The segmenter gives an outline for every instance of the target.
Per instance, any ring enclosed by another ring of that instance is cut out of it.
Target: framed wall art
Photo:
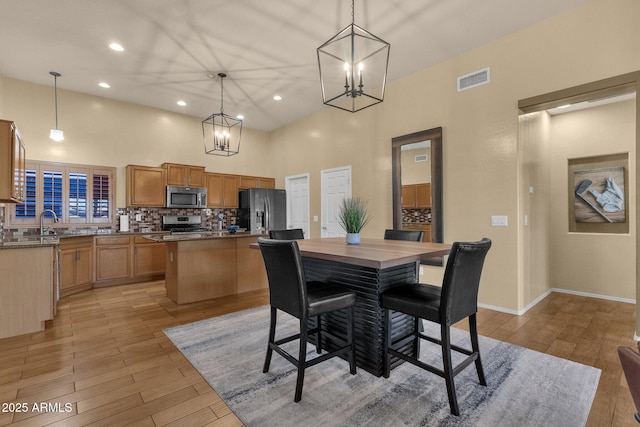
[[[569,203],[569,232],[614,233],[629,233],[628,206],[628,153],[615,154],[573,159],[568,159]]]

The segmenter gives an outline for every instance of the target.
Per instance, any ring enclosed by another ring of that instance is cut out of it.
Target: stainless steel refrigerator
[[[278,230],[287,228],[286,223],[286,194],[285,190],[279,189],[272,189],[252,188],[239,192],[238,226],[251,231],[262,231],[267,232],[273,229]]]

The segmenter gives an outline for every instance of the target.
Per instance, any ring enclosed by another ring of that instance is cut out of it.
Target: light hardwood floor
[[[269,303],[267,291],[260,291],[198,303],[177,306],[165,296],[164,281],[90,290],[60,300],[57,317],[48,323],[44,332],[0,340],[0,403],[5,411],[0,413],[0,425],[42,426],[47,425],[74,426],[94,425],[117,426],[123,425],[152,426],[168,425],[191,426],[234,426],[242,424],[220,399],[216,393],[163,334],[162,329]],[[635,305],[557,293],[552,293],[522,317],[481,309],[478,316],[480,334],[601,368],[602,374],[587,426],[633,426],[633,404],[615,351],[618,345],[633,345]],[[26,406],[26,412],[5,412],[11,404]],[[34,412],[33,404],[50,404],[48,408]]]

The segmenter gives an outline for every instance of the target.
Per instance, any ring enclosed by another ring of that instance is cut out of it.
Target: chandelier
[[[203,120],[202,123],[203,136],[206,154],[225,156],[231,156],[239,153],[241,135],[242,131],[242,120],[228,115],[224,113],[224,95],[223,80],[228,76],[223,73],[217,73],[220,79],[221,93],[221,102],[220,113],[215,113]]]
[[[352,0],[352,23],[319,47],[317,52],[323,103],[346,111],[355,112],[379,103],[383,101],[387,75],[390,44],[367,31],[355,24],[354,0]]]

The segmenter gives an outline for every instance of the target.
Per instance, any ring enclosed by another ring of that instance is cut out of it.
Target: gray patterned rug
[[[163,331],[247,426],[567,426],[583,426],[587,419],[600,376],[601,370],[488,338],[480,336],[481,353],[488,386],[479,386],[474,367],[468,367],[455,378],[461,415],[457,417],[450,414],[444,379],[406,363],[393,370],[389,379],[377,378],[360,368],[355,376],[350,375],[347,361],[335,358],[307,369],[301,402],[293,403],[296,376],[294,367],[274,352],[269,374],[262,373],[268,331],[269,313],[267,306],[257,308],[168,329]],[[435,363],[441,359],[440,347],[424,342],[421,359]],[[285,333],[284,324],[291,332],[296,330],[298,320],[279,312],[278,335]],[[468,346],[468,332],[453,329],[452,342]],[[315,355],[315,347],[309,346],[311,356]],[[290,353],[296,354],[296,341]]]

